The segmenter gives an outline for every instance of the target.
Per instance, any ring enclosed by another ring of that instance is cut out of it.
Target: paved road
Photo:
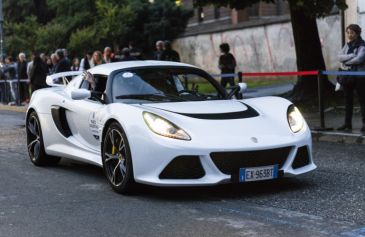
[[[120,196],[111,191],[103,176],[101,169],[93,166],[65,161],[55,167],[41,168],[33,166],[27,157],[25,147],[24,117],[22,113],[0,111],[0,237],[31,236],[187,236],[220,236],[341,236],[356,237],[365,236],[365,145],[347,145],[332,143],[314,143],[314,156],[319,167],[316,171],[297,178],[285,179],[278,182],[266,182],[243,185],[228,185],[206,188],[157,188],[142,186],[134,196]]]

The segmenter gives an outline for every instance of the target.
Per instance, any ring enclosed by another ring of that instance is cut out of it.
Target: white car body
[[[276,97],[266,97],[238,100],[222,100],[135,104],[119,103],[104,104],[89,99],[75,100],[71,98],[72,92],[79,88],[83,79],[81,75],[74,79],[66,86],[57,86],[36,91],[33,95],[28,110],[28,116],[31,111],[35,111],[38,116],[42,130],[45,152],[50,155],[68,158],[103,166],[101,151],[103,133],[111,120],[118,122],[124,130],[128,139],[133,163],[134,180],[139,183],[161,186],[187,186],[210,185],[231,182],[233,175],[222,172],[212,159],[212,153],[219,152],[225,152],[229,155],[236,152],[258,152],[286,148],[285,156],[279,168],[283,176],[299,175],[314,170],[317,166],[313,163],[312,154],[311,134],[306,122],[299,132],[294,133],[289,126],[287,117],[288,107],[293,103],[282,98]],[[204,170],[204,176],[197,178],[160,178],[161,173],[175,158],[189,156],[198,157]],[[158,115],[177,125],[189,134],[191,141],[174,139],[158,135],[149,129],[142,115],[145,111]],[[105,64],[88,70],[91,74],[104,76],[109,78],[115,71],[138,67],[151,67],[170,66],[196,68],[192,66],[179,63],[151,61],[136,61],[129,62]],[[259,115],[255,117],[238,119],[220,118],[222,114],[232,114],[248,110],[251,106]],[[301,167],[293,168],[292,165],[300,147],[305,147],[307,151],[307,162]],[[60,126],[66,122],[71,133],[65,135],[65,131],[57,127],[56,117],[63,121]],[[201,115],[217,115],[219,118],[211,119],[194,118]],[[48,83],[64,74],[61,74],[48,77]],[[57,112],[52,116],[52,108]],[[68,76],[73,73],[63,75]]]

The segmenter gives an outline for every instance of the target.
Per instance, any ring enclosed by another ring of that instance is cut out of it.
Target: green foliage
[[[101,38],[115,46],[117,46],[120,38],[122,38],[126,33],[127,28],[129,24],[133,24],[134,15],[130,6],[126,1],[118,1],[114,2],[105,0],[96,0],[96,7],[98,14],[100,17],[100,21],[98,21],[96,26],[98,30],[98,34],[102,37]]]
[[[34,10],[32,1],[26,0],[15,0],[17,1],[11,0],[4,0],[3,3],[3,7],[4,19],[9,22],[14,22],[18,23],[21,21],[25,21],[27,17],[34,13]]]
[[[152,4],[147,0],[36,0],[4,0],[5,35],[6,49],[7,54],[15,55],[22,51],[52,52],[58,48],[69,48],[69,51],[80,56],[86,51],[97,49],[102,49],[106,46],[121,47],[127,46],[128,42],[132,40],[140,47],[146,50],[154,50],[155,41],[161,39],[174,39],[184,30],[189,19],[192,15],[192,11],[176,5],[174,0],[157,0]]]
[[[84,53],[94,49],[99,46],[98,45],[100,39],[98,34],[96,34],[96,29],[91,27],[87,27],[87,28],[80,29],[72,33],[70,40],[67,47],[70,51],[71,52],[75,52],[80,56],[84,55],[82,54]]]
[[[36,40],[35,50],[42,52],[49,52],[54,51],[54,49],[60,48],[64,45],[61,44],[66,40],[64,38],[66,34],[66,29],[62,24],[56,23],[51,23],[40,27],[36,30],[36,34],[37,42]]]
[[[26,17],[23,23],[12,22],[7,20],[4,25],[4,30],[7,35],[5,39],[5,47],[7,54],[14,55],[20,52],[26,52],[29,56],[29,53],[33,50],[37,40],[37,37],[34,31],[40,27],[35,16],[29,16],[31,17]]]
[[[193,12],[191,9],[187,9],[182,6],[177,6],[173,0],[157,0],[151,5],[148,0],[131,0],[131,7],[135,15],[134,23],[129,25],[126,36],[126,39],[122,43],[127,45],[127,41],[132,40],[146,51],[150,50],[154,50],[154,45],[157,40],[172,40],[182,33],[186,27],[189,18],[193,16]]]

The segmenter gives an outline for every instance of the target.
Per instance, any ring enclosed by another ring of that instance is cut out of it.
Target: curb
[[[349,133],[335,132],[315,131],[311,131],[313,141],[317,141],[334,142],[338,143],[355,144],[361,144],[365,145],[365,135],[363,135],[359,133]]]
[[[25,113],[27,111],[27,107],[23,106],[19,107],[20,106],[14,106],[4,105],[0,105],[0,112],[1,110],[8,111],[17,112],[21,113]]]

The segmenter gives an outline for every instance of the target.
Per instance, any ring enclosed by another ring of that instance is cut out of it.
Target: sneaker
[[[343,125],[338,128],[337,127],[337,131],[351,132],[352,130],[352,125],[345,125],[347,124]]]

